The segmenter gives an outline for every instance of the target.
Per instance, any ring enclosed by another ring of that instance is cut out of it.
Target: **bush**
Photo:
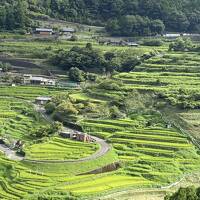
[[[68,40],[71,41],[78,41],[78,37],[75,35],[74,35]]]
[[[76,67],[72,67],[69,71],[69,77],[71,81],[80,82],[82,82],[86,80],[86,76],[84,72]]]
[[[195,187],[188,187],[186,188],[180,188],[177,192],[172,195],[173,196],[167,195],[165,198],[165,200],[198,200],[200,199],[200,195],[199,190],[200,192],[200,188],[198,189],[193,188]]]
[[[112,106],[110,109],[110,117],[113,119],[124,118],[124,114],[119,110],[117,106]]]
[[[97,86],[101,89],[112,90],[117,90],[115,91],[121,90],[122,85],[123,86],[122,82],[113,80],[107,80],[103,81]]]
[[[172,51],[190,51],[195,49],[195,47],[191,40],[192,39],[187,39],[179,38],[174,41],[176,42],[172,42],[169,46],[169,50]]]
[[[45,109],[47,114],[50,114],[54,112],[56,108],[56,105],[52,102],[50,102],[45,105]]]
[[[162,46],[164,44],[162,40],[160,39],[145,39],[147,40],[143,40],[142,44],[146,46]]]

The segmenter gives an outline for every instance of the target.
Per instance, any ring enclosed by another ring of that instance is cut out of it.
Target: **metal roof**
[[[132,46],[138,46],[138,44],[134,42],[127,42],[127,45]]]
[[[53,29],[41,28],[36,28],[36,31],[41,32],[53,32]]]
[[[49,101],[53,98],[49,97],[41,96],[42,97],[37,97],[36,100],[41,101]]]
[[[33,81],[47,81],[47,79],[42,77],[31,77],[30,80]]]

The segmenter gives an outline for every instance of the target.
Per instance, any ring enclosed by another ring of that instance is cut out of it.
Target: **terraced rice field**
[[[130,175],[134,177],[141,177],[145,178],[150,181],[155,181],[154,184],[167,184],[169,180],[169,182],[174,180],[174,178],[182,174],[186,171],[188,172],[197,169],[200,165],[200,158],[195,149],[193,145],[189,142],[187,137],[183,135],[174,129],[168,129],[161,127],[151,127],[143,129],[138,129],[134,127],[134,121],[128,120],[100,120],[98,121],[90,119],[82,122],[83,127],[88,131],[89,131],[93,134],[96,134],[100,137],[106,138],[110,142],[111,142],[116,151],[118,155],[120,160],[124,163],[123,171],[126,175]]]
[[[41,96],[51,96],[60,93],[65,93],[70,90],[66,89],[52,88],[32,86],[18,86],[14,87],[8,86],[0,86],[0,97],[13,97],[28,100],[35,100],[36,97]]]
[[[32,105],[22,100],[14,98],[4,97],[0,97],[0,111],[1,109],[0,116],[0,124],[1,128],[0,131],[0,135],[7,138],[8,139],[19,139],[26,140],[30,139],[30,134],[31,130],[46,122],[36,113],[35,113],[34,109]]]
[[[129,118],[116,120],[110,119],[96,119],[91,118],[84,119],[80,122],[85,131],[92,134],[105,139],[112,144],[113,150],[107,153],[104,157],[82,163],[63,163],[55,164],[27,162],[15,162],[7,160],[3,155],[0,155],[0,198],[7,199],[34,199],[39,194],[50,191],[63,193],[69,191],[75,195],[84,197],[86,199],[94,199],[94,196],[102,195],[109,192],[121,190],[128,188],[158,187],[170,184],[184,175],[199,169],[200,165],[200,157],[197,150],[187,137],[174,128],[166,129],[166,123],[162,121],[149,126],[140,124],[138,118],[133,119]],[[101,89],[90,90],[87,95],[80,92],[72,95],[75,98],[85,102],[89,98],[94,103],[105,103],[116,99],[134,89],[138,89],[141,91],[152,91],[158,94],[164,94],[167,99],[174,98],[179,100],[180,89],[184,89],[196,93],[200,92],[199,88],[200,78],[200,71],[198,65],[200,59],[199,55],[192,53],[167,53],[162,57],[156,57],[137,67],[134,72],[117,74],[113,78],[122,80],[124,84],[120,91],[109,91]],[[24,106],[25,110],[30,107],[22,102],[21,97],[28,100],[32,100],[38,96],[45,96],[61,92],[56,90],[47,88],[35,88],[25,87],[5,88],[1,87],[0,90],[1,99],[0,100],[1,110],[0,123],[3,128],[1,134],[10,135],[15,138],[23,138],[27,140],[26,135],[30,131],[29,127],[38,126],[37,121],[34,121],[32,117],[20,113]],[[78,159],[86,156],[94,152],[99,147],[89,144],[83,144],[55,137],[41,144],[35,144],[27,148],[27,154],[28,158],[39,160],[44,158],[48,160],[61,159]],[[122,167],[116,171],[102,174],[96,174],[80,175],[117,161],[120,161]],[[197,126],[198,114],[194,112],[190,117],[188,113],[182,113],[182,117],[193,123]],[[9,100],[5,100],[5,96],[21,98],[19,99]],[[149,115],[144,118],[149,120],[155,116]],[[199,104],[199,99],[193,99],[194,103]]]
[[[87,41],[76,41],[78,42],[70,41],[61,41],[57,42],[51,41],[44,42],[46,41],[26,41],[28,42],[20,41],[13,42],[9,41],[6,41],[0,44],[2,54],[3,53],[10,54],[16,56],[30,58],[46,58],[48,54],[56,50],[63,49],[69,50],[73,47],[76,46],[83,47],[86,45]],[[143,54],[144,52],[148,52],[152,50],[150,49],[142,46],[137,48],[116,46],[108,45],[100,45],[96,42],[93,41],[93,45],[96,49],[100,49],[103,51],[130,51],[134,54],[139,55]],[[163,47],[158,47],[156,48],[160,49]]]
[[[98,146],[97,144],[89,143],[84,143],[75,141],[68,139],[64,139],[57,137],[53,137],[55,138],[52,138],[48,141],[41,144],[35,144],[26,148],[25,150],[26,152],[26,157],[27,159],[38,160],[75,160],[86,157],[94,153],[98,150]]]
[[[200,57],[197,53],[179,53],[169,52],[171,53],[166,53],[161,57],[155,57],[148,60],[146,62],[135,68],[134,72],[130,73],[121,73],[113,77],[121,80],[126,84],[125,89],[134,89],[134,88],[138,89],[158,91],[169,92],[173,93],[175,91],[181,88],[183,89],[187,89],[194,92],[199,91],[200,75],[200,71],[199,67]]]
[[[104,158],[100,158],[94,161],[90,161],[83,163],[66,163],[46,164],[23,162],[18,162],[10,161],[6,159],[0,154],[0,198],[7,200],[14,199],[12,200],[27,199],[36,199],[37,195],[50,190],[52,192],[62,191],[61,192],[60,196],[65,197],[65,192],[73,190],[73,193],[77,195],[83,195],[83,191],[86,186],[91,189],[90,194],[96,194],[100,191],[110,191],[115,185],[119,187],[123,187],[134,185],[137,187],[143,184],[149,184],[151,183],[145,180],[132,179],[125,176],[116,176],[115,174],[85,175],[77,176],[78,174],[88,172],[86,171],[92,170],[105,165],[115,160],[115,157],[113,153],[108,153]],[[102,186],[101,183],[108,180],[109,178],[109,182],[106,187]],[[97,181],[97,184],[92,184]],[[118,184],[116,181],[117,178]],[[83,189],[81,192],[81,188]]]

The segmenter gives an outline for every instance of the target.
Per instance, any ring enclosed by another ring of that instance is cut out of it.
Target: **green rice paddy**
[[[166,128],[166,123],[162,120],[161,116],[156,116],[160,120],[151,125],[147,126],[146,122],[150,120],[154,120],[155,114],[148,114],[140,113],[138,116],[122,119],[94,118],[81,116],[79,123],[85,131],[93,135],[103,138],[112,145],[112,150],[102,157],[92,161],[68,163],[45,163],[31,162],[27,160],[20,162],[9,161],[4,155],[0,154],[0,198],[9,200],[12,199],[37,199],[38,195],[49,191],[54,192],[58,192],[59,197],[66,192],[72,192],[73,195],[87,199],[94,199],[100,195],[107,193],[133,188],[158,187],[168,185],[176,181],[185,175],[199,170],[200,164],[200,157],[197,149],[186,135],[184,135],[176,128]],[[189,103],[199,105],[199,99],[190,99],[190,93],[199,94],[200,73],[198,64],[200,60],[200,56],[196,53],[182,53],[166,52],[161,56],[152,58],[136,68],[134,72],[117,74],[112,78],[123,81],[123,87],[118,91],[110,91],[103,89],[96,88],[86,92],[70,92],[72,97],[81,102],[90,100],[93,104],[106,104],[136,89],[142,92],[152,92],[160,95],[171,104],[178,105],[184,100],[180,93],[183,89],[188,92],[184,98]],[[28,159],[40,161],[41,160],[76,160],[91,155],[100,148],[95,144],[85,144],[56,136],[51,138],[46,139],[40,143],[32,143],[29,134],[31,129],[47,122],[35,113],[31,103],[37,96],[50,96],[55,94],[68,92],[65,90],[60,90],[55,88],[27,87],[0,87],[0,117],[1,135],[16,139],[20,139],[26,142],[25,149]],[[20,47],[23,46],[23,51],[27,50],[27,54],[32,54],[28,50],[31,44],[37,51],[40,47],[40,50],[52,45],[45,43],[40,46],[36,42],[32,44],[14,43],[2,44],[3,51],[11,52],[12,45],[13,53],[18,53]],[[120,162],[120,169],[110,172],[98,174],[88,174],[87,172],[106,166],[115,162]],[[197,112],[182,112],[181,116],[189,122],[198,126],[199,113]],[[72,45],[58,44],[54,49]]]

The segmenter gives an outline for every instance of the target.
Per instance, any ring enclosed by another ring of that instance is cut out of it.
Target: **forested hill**
[[[0,23],[2,24],[5,19],[4,15],[5,9],[12,9],[13,5],[23,1],[23,9],[27,8],[29,12],[37,14],[45,14],[54,17],[71,21],[97,25],[106,25],[108,22],[107,30],[114,34],[114,35],[127,33],[127,28],[129,33],[135,35],[148,35],[152,33],[164,31],[164,25],[167,30],[174,31],[182,31],[180,32],[188,31],[192,32],[200,30],[200,0],[108,0],[37,0],[0,0],[2,5],[0,15]],[[132,32],[134,28],[143,30],[139,32]],[[10,6],[5,3],[10,3]]]

